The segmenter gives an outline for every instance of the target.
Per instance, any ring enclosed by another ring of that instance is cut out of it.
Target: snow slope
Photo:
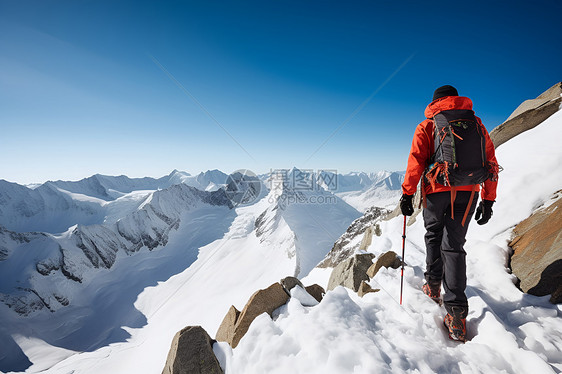
[[[562,371],[562,311],[560,305],[549,304],[548,298],[524,294],[514,286],[515,280],[506,267],[509,250],[507,244],[513,226],[530,214],[543,203],[548,203],[553,193],[562,188],[562,151],[558,140],[562,134],[562,112],[558,112],[536,128],[522,134],[497,149],[497,157],[504,170],[500,176],[500,185],[493,219],[485,226],[471,224],[465,247],[467,252],[469,313],[467,320],[469,341],[463,345],[450,341],[441,327],[444,310],[420,292],[425,260],[423,240],[424,230],[422,221],[418,220],[407,230],[404,306],[398,304],[400,271],[383,268],[370,283],[375,288],[380,288],[381,292],[368,294],[362,299],[350,290],[340,287],[329,293],[317,307],[304,307],[293,297],[275,321],[262,316],[255,320],[247,334],[234,351],[221,342],[215,349],[227,364],[225,373],[393,373],[397,372],[420,373],[556,373]],[[374,240],[368,250],[378,255],[388,250],[401,251],[402,216],[381,224],[383,236]],[[326,286],[330,273],[327,269],[316,269],[302,281],[306,284],[316,281]]]
[[[335,193],[341,198],[349,204],[361,212],[365,212],[370,208],[374,206],[391,209],[395,207],[402,194],[401,185],[404,179],[404,172],[384,172],[377,174],[378,178],[374,179],[373,184],[363,189],[359,190]]]
[[[273,183],[268,199],[272,204],[258,217],[256,225],[257,235],[263,239],[280,224],[286,224],[294,234],[294,251],[297,267],[294,276],[301,277],[306,275],[324,258],[340,235],[345,232],[350,223],[360,216],[359,212],[336,196],[322,188],[314,188],[310,190],[301,186],[312,186],[313,184],[304,183],[300,186],[292,183],[295,179],[294,175],[302,173],[295,167],[286,177],[287,182]],[[309,174],[309,178],[314,177]]]

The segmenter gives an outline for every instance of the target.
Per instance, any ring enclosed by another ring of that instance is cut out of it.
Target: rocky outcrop
[[[373,263],[372,261],[375,256],[371,253],[367,253],[363,254],[357,254],[338,264],[332,271],[328,284],[328,290],[332,290],[340,285],[351,289],[357,292],[360,288],[362,281],[369,281],[370,279],[366,273],[368,269]]]
[[[248,330],[250,325],[255,318],[263,313],[267,313],[271,316],[274,310],[285,304],[288,300],[289,296],[283,287],[280,283],[273,283],[270,287],[258,291],[252,295],[244,308],[242,312],[238,312],[234,306],[231,307],[222,322],[217,332],[216,337],[218,341],[224,341],[230,344],[231,348],[235,348]]]
[[[366,273],[369,278],[373,278],[381,267],[390,267],[397,270],[401,265],[401,260],[396,253],[392,251],[388,251],[380,255],[375,262],[368,268]]]
[[[510,139],[525,131],[534,128],[560,109],[562,101],[562,82],[559,82],[543,93],[535,99],[524,101],[510,116],[505,122],[495,128],[491,131],[490,136],[496,148]]]
[[[363,234],[370,229],[369,234],[370,238],[364,240],[370,240],[373,234],[377,232],[377,223],[390,212],[386,209],[376,207],[372,207],[367,210],[363,216],[353,221],[346,231],[334,244],[332,248],[321,263],[316,267],[323,268],[334,267],[350,257],[360,247],[361,242],[351,246],[351,243],[354,239]]]
[[[365,294],[370,293],[374,293],[380,291],[380,289],[373,289],[366,281],[362,281],[358,291],[357,292],[360,297],[363,297]]]
[[[305,290],[319,302],[321,302],[326,292],[325,292],[324,288],[317,284],[314,284],[309,286],[305,287]]]
[[[514,230],[514,236],[509,245],[514,250],[511,260],[511,269],[520,281],[520,288],[525,292],[533,295],[540,296],[551,294],[551,302],[560,304],[562,292],[562,189],[555,196],[548,206],[543,207],[536,211],[529,217],[517,225]]]
[[[305,289],[305,287],[299,279],[295,277],[291,276],[290,276],[281,280],[280,282],[287,294],[290,295],[290,291],[296,286],[300,286],[301,288]]]
[[[306,287],[296,278],[291,276],[282,279],[280,283],[275,283],[265,289],[260,290],[253,294],[241,312],[237,310],[235,306],[231,306],[218,329],[216,335],[216,340],[229,343],[232,348],[235,348],[248,330],[250,325],[257,316],[266,313],[272,316],[273,311],[286,303],[291,295],[295,295],[292,290],[297,288],[301,297],[299,301],[305,306],[312,306],[321,301],[325,292],[323,288],[316,284]],[[307,303],[303,303],[306,298]]]
[[[168,356],[162,374],[186,374],[190,373],[211,374],[215,374],[224,373],[213,351],[212,345],[215,343],[201,326],[188,326],[180,331],[174,336]]]
[[[234,338],[234,334],[237,321],[240,315],[240,311],[236,307],[232,305],[229,309],[217,331],[216,336],[216,341],[229,342],[230,345]]]

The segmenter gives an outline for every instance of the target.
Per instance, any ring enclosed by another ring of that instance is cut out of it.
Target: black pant
[[[443,301],[448,312],[452,314],[452,307],[461,307],[465,316],[468,311],[468,302],[465,294],[466,282],[466,253],[463,248],[468,227],[477,203],[477,191],[474,196],[464,227],[461,224],[472,192],[458,191],[454,203],[454,220],[451,216],[451,192],[440,192],[426,195],[427,206],[423,211],[424,222],[426,230],[425,240],[426,246],[426,266],[425,279],[429,282],[438,282],[443,281],[444,290]]]

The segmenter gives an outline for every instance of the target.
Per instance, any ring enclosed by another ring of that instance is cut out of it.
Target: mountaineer
[[[426,260],[425,283],[422,288],[423,292],[435,301],[441,303],[440,292],[442,283],[444,291],[443,301],[447,314],[444,319],[450,338],[462,342],[466,341],[466,319],[468,312],[468,302],[465,294],[466,282],[466,253],[463,247],[470,219],[476,209],[476,218],[478,224],[483,225],[492,217],[492,207],[496,197],[498,166],[495,154],[494,146],[486,129],[472,110],[472,102],[469,98],[460,96],[454,87],[447,85],[436,89],[431,102],[424,111],[426,119],[417,126],[413,139],[402,189],[403,193],[400,203],[402,213],[406,216],[412,215],[414,211],[413,199],[420,178],[423,207],[423,215],[425,228]],[[481,200],[477,208],[478,193],[481,185]]]

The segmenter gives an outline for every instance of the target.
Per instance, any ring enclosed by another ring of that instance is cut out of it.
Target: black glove
[[[483,225],[487,223],[492,216],[493,213],[492,206],[494,203],[494,201],[486,200],[482,200],[476,210],[475,219],[479,225]]]
[[[410,216],[413,214],[414,210],[412,201],[413,199],[413,195],[409,195],[403,194],[400,200],[400,206],[402,214],[406,216]]]

